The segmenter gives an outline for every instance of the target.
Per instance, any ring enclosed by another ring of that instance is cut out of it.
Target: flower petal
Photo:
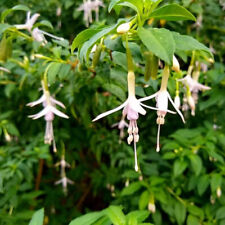
[[[139,102],[141,102],[149,100],[156,97],[158,94],[158,92],[154,93],[153,95],[142,98],[138,99]]]
[[[28,116],[30,118],[35,119],[33,120],[38,119],[41,117],[45,115],[50,111],[51,111],[50,107],[52,106],[48,106],[43,109],[43,110],[36,114]]]
[[[64,104],[61,102],[57,100],[50,96],[50,101],[53,102],[53,103],[58,105],[65,109],[66,108]]]
[[[153,107],[146,105],[142,103],[140,103],[142,106],[150,109],[160,111],[160,109],[158,108]],[[166,112],[173,114],[176,114],[176,112],[172,111],[167,109]],[[163,111],[164,111],[164,110],[163,109]]]
[[[69,117],[65,114],[60,111],[54,107],[53,106],[49,106],[51,111],[58,116],[64,118],[68,119]]]
[[[42,95],[38,100],[31,102],[25,105],[28,106],[32,107],[37,105],[40,104],[46,100],[46,96],[44,95]]]
[[[180,116],[183,122],[184,124],[185,122],[185,120],[182,113],[181,112],[177,107],[173,101],[169,93],[167,91],[168,98],[171,103]]]
[[[126,106],[128,102],[128,100],[126,100],[123,104],[113,109],[103,113],[99,115],[93,120],[91,121],[94,122],[100,119],[113,113],[117,111],[118,111]]]

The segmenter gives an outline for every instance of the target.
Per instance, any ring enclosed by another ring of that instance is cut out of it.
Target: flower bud
[[[117,29],[117,33],[122,34],[127,33],[130,29],[130,22],[126,22],[128,23],[124,23],[118,26]]]
[[[156,211],[156,208],[154,203],[149,202],[148,206],[148,210],[153,213],[157,212]]]
[[[220,198],[222,194],[221,187],[218,187],[216,191],[217,197]]]
[[[192,96],[190,94],[187,98],[188,103],[191,109],[191,115],[194,116],[195,116],[195,102]]]
[[[133,135],[129,135],[129,137],[127,139],[128,144],[132,144],[131,143],[133,140]]]
[[[176,57],[173,55],[173,63],[172,70],[176,71],[174,72],[179,72],[180,70],[180,65]]]
[[[134,136],[134,142],[138,142],[139,140],[139,136],[140,135],[136,134]]]
[[[101,55],[102,49],[102,44],[99,44],[96,48],[95,46],[94,56],[93,54],[92,68],[93,66],[94,70],[97,65],[99,61]]]
[[[176,94],[174,101],[174,102],[178,109],[179,109],[181,104],[180,99],[181,98],[177,95]]]
[[[4,36],[1,41],[0,44],[0,61],[4,61],[5,62],[10,56],[11,58],[12,52],[12,40],[9,38],[7,38]]]
[[[165,124],[165,120],[164,117],[159,116],[156,121],[157,124],[164,125]]]
[[[157,77],[159,63],[159,60],[157,56],[156,56],[150,52],[146,52],[145,55],[146,60],[145,73],[144,77],[146,82],[150,79],[150,76],[154,81]]]

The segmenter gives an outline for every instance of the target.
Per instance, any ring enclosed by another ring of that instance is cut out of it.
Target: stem
[[[195,57],[195,51],[193,51],[192,54],[191,62],[190,63],[187,74],[190,75],[191,75],[192,72],[194,67]]]
[[[44,164],[44,160],[42,159],[40,159],[39,162],[39,167],[37,177],[36,176],[35,190],[39,190],[40,185],[42,176],[43,168]]]
[[[165,65],[162,76],[161,86],[160,91],[168,90],[167,89],[168,79],[170,74],[170,70],[168,65]]]

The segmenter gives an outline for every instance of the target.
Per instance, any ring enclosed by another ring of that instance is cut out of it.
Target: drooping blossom
[[[67,192],[67,185],[69,184],[73,185],[74,183],[75,182],[71,180],[65,176],[66,177],[64,177],[61,179],[55,182],[55,185],[57,185],[61,183],[62,183],[62,186],[65,192]]]
[[[25,24],[23,24],[15,25],[16,28],[20,30],[25,30],[29,31],[32,36],[33,37],[35,41],[40,42],[44,45],[48,42],[47,41],[44,36],[45,35],[46,35],[57,40],[64,40],[64,38],[58,37],[47,32],[43,31],[38,28],[37,27],[33,29],[35,23],[40,15],[40,14],[36,13],[31,17],[31,11],[27,12],[27,18]]]
[[[140,102],[149,100],[155,98],[156,102],[157,113],[158,117],[156,123],[157,121],[158,126],[157,139],[157,146],[156,151],[159,152],[160,150],[159,138],[160,136],[160,125],[162,125],[165,123],[165,119],[164,119],[168,111],[168,113],[176,114],[176,112],[169,110],[168,109],[168,102],[170,101],[174,108],[180,116],[183,122],[185,123],[184,117],[183,116],[179,109],[173,101],[168,91],[166,90],[162,90],[160,89],[159,91],[152,95],[139,99]],[[143,106],[145,106],[144,104]]]
[[[20,30],[21,29],[28,30],[30,33],[31,31],[33,27],[33,26],[40,15],[41,14],[35,13],[31,18],[31,13],[29,10],[27,13],[27,16],[25,24],[23,24],[15,25],[16,28]]]
[[[183,78],[178,80],[180,81],[185,85],[189,87],[190,92],[196,92],[204,90],[210,90],[211,88],[207,86],[200,84],[198,81],[194,80],[189,74],[187,75]]]
[[[42,103],[42,104],[44,108],[43,110],[36,114],[28,116],[30,118],[35,119],[33,120],[38,119],[42,117],[44,117],[44,118],[46,122],[46,126],[45,135],[44,139],[46,144],[51,144],[53,141],[53,148],[55,152],[56,150],[55,140],[54,138],[53,125],[54,115],[56,115],[60,117],[68,119],[69,117],[65,114],[58,110],[55,106],[57,105],[63,108],[65,108],[64,104],[61,102],[55,99],[50,95],[49,91],[44,88],[44,85],[42,80],[43,91],[43,95],[37,100],[33,102],[28,103],[27,106],[33,107],[37,105]]]
[[[68,167],[69,169],[71,167],[69,163],[65,161],[65,157],[66,156],[62,155],[61,160],[57,163],[55,165],[56,167],[60,166],[62,170],[62,168],[64,168]]]
[[[124,138],[124,128],[127,128],[128,126],[127,122],[125,120],[124,116],[122,116],[122,120],[121,118],[120,122],[116,123],[112,125],[112,128],[117,127],[120,131],[120,140]]]
[[[92,24],[93,20],[92,15],[92,11],[95,11],[96,16],[94,17],[96,17],[96,21],[100,20],[99,19],[99,7],[104,7],[104,5],[102,1],[98,0],[90,1],[92,0],[84,0],[83,2],[77,10],[80,11],[84,11],[84,20],[86,23],[87,28],[91,22]]]
[[[125,119],[126,116],[129,121],[128,129],[128,133],[129,135],[127,140],[129,144],[134,143],[135,164],[135,170],[138,171],[137,154],[136,148],[136,144],[139,140],[138,128],[137,123],[137,119],[139,118],[139,114],[144,115],[147,113],[143,107],[144,107],[155,110],[159,110],[157,108],[144,105],[140,100],[135,97],[134,91],[130,92],[129,91],[129,95],[126,101],[121,105],[109,111],[103,113],[97,116],[93,121],[93,122],[98,120],[102,118],[120,110],[123,109],[123,110],[122,114]],[[129,72],[128,75],[134,76],[134,72]]]

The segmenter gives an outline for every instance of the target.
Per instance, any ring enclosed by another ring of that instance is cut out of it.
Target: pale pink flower
[[[55,185],[57,185],[61,183],[62,183],[63,188],[66,189],[68,184],[69,184],[73,185],[74,183],[75,182],[71,180],[65,176],[66,177],[64,177],[61,179],[55,182]]]
[[[14,26],[18,29],[24,29],[29,31],[30,33],[31,31],[33,27],[33,26],[40,15],[41,14],[35,13],[31,18],[31,12],[29,12],[31,11],[27,12],[27,16],[25,24],[21,24],[17,25]]]
[[[123,139],[124,135],[124,128],[128,127],[128,125],[124,119],[123,117],[120,121],[121,122],[116,123],[112,125],[112,128],[117,127],[118,127],[118,128],[120,131],[120,139]]]
[[[139,140],[138,130],[137,121],[138,117],[139,119],[139,113],[143,115],[147,114],[146,113],[145,109],[141,106],[155,110],[158,108],[147,106],[140,102],[134,95],[130,95],[126,101],[121,105],[109,111],[103,113],[97,116],[93,121],[93,122],[98,120],[102,118],[120,110],[123,109],[123,117],[127,117],[128,121],[129,119],[128,132],[129,136],[127,140],[129,145],[133,140],[134,144],[135,164],[135,170],[138,171],[137,155],[136,148],[136,144]]]
[[[201,91],[204,90],[210,90],[211,88],[207,86],[200,84],[198,81],[194,80],[189,74],[187,75],[183,78],[178,80],[179,81],[180,81],[185,85],[189,87],[190,92],[197,92],[201,90]]]
[[[44,117],[44,118],[46,122],[45,139],[45,143],[47,144],[51,144],[53,141],[53,145],[54,151],[56,151],[56,147],[54,137],[53,126],[52,122],[54,119],[54,115],[56,115],[60,117],[68,119],[69,117],[65,114],[58,110],[55,106],[55,105],[59,105],[60,107],[65,108],[64,104],[59,101],[58,101],[51,96],[49,92],[49,91],[44,90],[44,94],[37,100],[33,102],[27,104],[27,106],[33,107],[37,105],[42,103],[44,108],[43,110],[36,114],[28,116],[30,118],[35,119],[33,120],[38,119],[42,117]]]
[[[165,123],[165,119],[164,119],[167,113],[168,112],[174,114],[176,114],[176,112],[169,110],[168,109],[168,104],[169,100],[170,102],[173,106],[177,112],[180,116],[183,122],[185,123],[184,117],[183,116],[179,109],[173,101],[168,91],[166,90],[160,90],[154,94],[150,96],[149,96],[139,99],[140,102],[148,100],[155,98],[156,100],[157,116],[158,114],[157,122],[158,126],[157,139],[157,146],[156,151],[159,152],[160,150],[159,138],[160,136],[160,125],[162,125]],[[147,106],[143,104],[141,104],[144,106]]]

